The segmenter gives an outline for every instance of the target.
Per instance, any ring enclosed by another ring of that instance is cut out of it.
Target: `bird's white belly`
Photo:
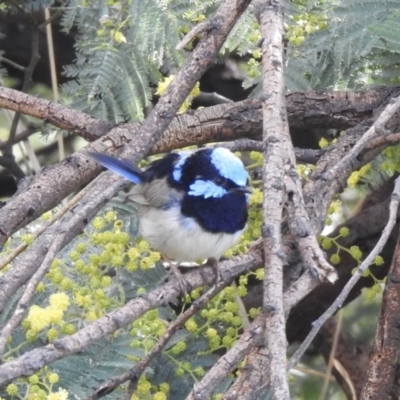
[[[161,253],[169,258],[178,262],[202,260],[212,257],[219,259],[224,252],[237,242],[243,231],[239,231],[233,234],[225,233],[212,233],[204,231],[194,219],[182,216],[178,208],[171,208],[167,210],[158,209],[150,207],[146,207],[141,211],[140,224],[140,235],[149,242],[153,249]]]

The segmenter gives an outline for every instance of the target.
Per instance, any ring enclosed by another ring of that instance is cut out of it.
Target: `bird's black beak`
[[[243,187],[238,187],[231,190],[231,191],[236,192],[240,192],[250,194],[253,192],[252,188],[250,186],[247,186]]]

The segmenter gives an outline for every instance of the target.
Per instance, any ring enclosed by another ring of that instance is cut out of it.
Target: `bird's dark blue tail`
[[[98,163],[110,170],[128,179],[134,183],[139,184],[143,182],[142,176],[143,172],[132,162],[128,159],[123,158],[119,159],[103,154],[98,153],[86,152],[92,158]]]

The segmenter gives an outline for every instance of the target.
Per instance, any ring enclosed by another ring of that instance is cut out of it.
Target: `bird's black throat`
[[[241,230],[245,227],[247,220],[247,203],[245,194],[238,192],[232,192],[220,198],[206,198],[186,195],[182,202],[181,211],[183,215],[194,218],[200,226],[205,230],[212,233],[228,233],[233,234]]]

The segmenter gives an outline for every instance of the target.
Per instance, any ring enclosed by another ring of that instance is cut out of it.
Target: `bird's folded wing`
[[[166,209],[179,205],[184,196],[184,192],[176,190],[170,187],[165,179],[157,179],[152,182],[135,186],[131,189],[127,196],[128,199],[138,204],[143,205]]]

